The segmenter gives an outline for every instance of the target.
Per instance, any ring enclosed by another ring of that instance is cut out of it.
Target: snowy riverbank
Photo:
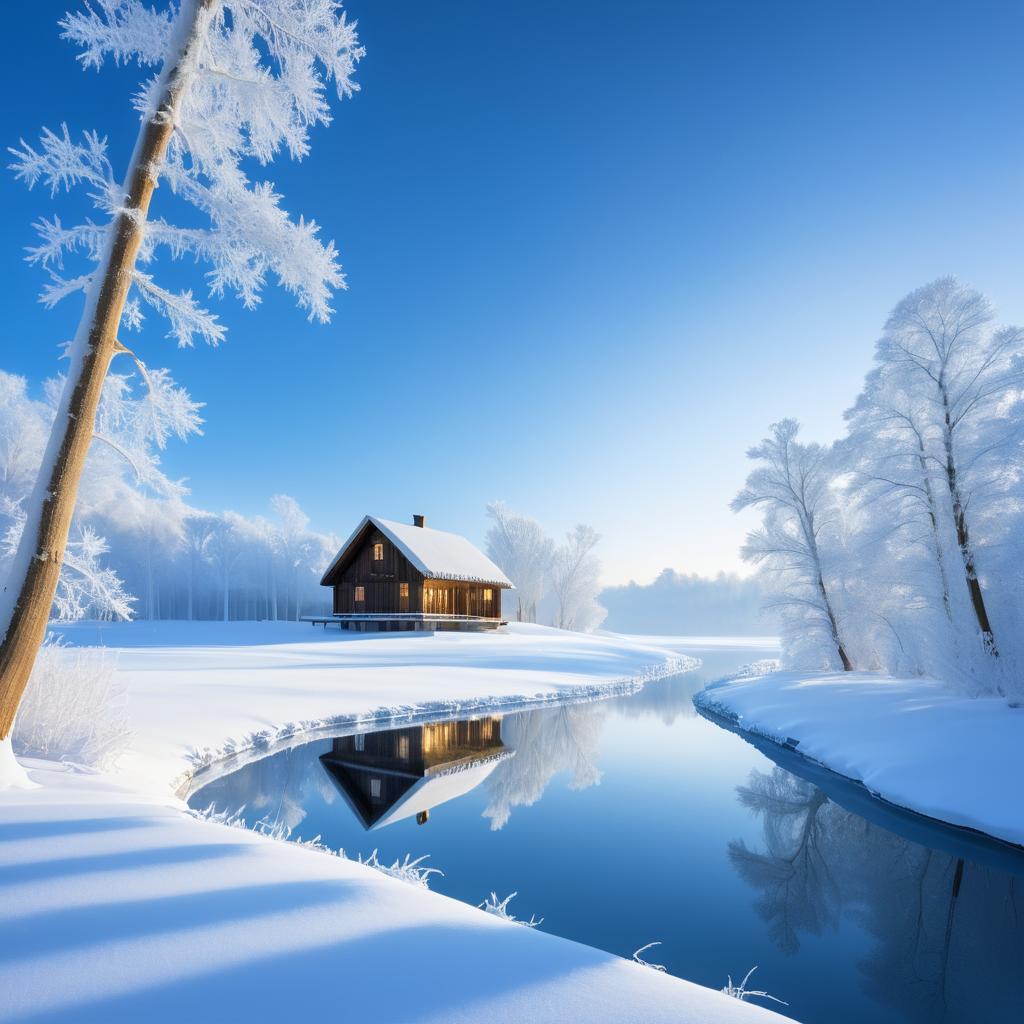
[[[1004,699],[960,697],[935,680],[889,678],[865,673],[808,674],[781,672],[712,685],[694,697],[697,708],[726,718],[742,731],[786,745],[828,769],[865,786],[872,793],[900,807],[1018,845],[1024,845],[1024,800],[1018,782],[1024,769],[1024,709],[1012,709]]]
[[[578,698],[631,689],[641,681],[687,667],[686,643],[678,640],[575,635],[534,627],[513,627],[508,634],[345,635],[292,624],[139,623],[119,626],[84,624],[62,631],[71,644],[105,643],[118,651],[118,673],[127,685],[134,737],[115,774],[88,774],[42,762],[29,763],[36,790],[0,792],[0,1021],[59,1021],[291,1019],[323,1014],[328,1007],[383,1022],[472,1021],[745,1022],[781,1019],[770,1012],[597,950],[496,919],[474,908],[343,859],[191,817],[172,791],[195,767],[234,749],[264,750],[315,724],[373,720],[387,714]]]

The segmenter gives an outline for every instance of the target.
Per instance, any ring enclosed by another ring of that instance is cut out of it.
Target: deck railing
[[[471,621],[492,622],[501,621],[501,616],[483,616],[459,614],[427,613],[410,612],[404,613],[332,613],[316,616],[301,616],[301,621],[308,621],[315,624],[329,622],[368,621]]]

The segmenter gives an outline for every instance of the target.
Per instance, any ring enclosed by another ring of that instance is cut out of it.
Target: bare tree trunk
[[[164,159],[182,99],[195,73],[193,58],[220,0],[193,0],[182,5],[175,43],[164,66],[157,109],[142,126],[128,170],[124,208],[110,227],[103,260],[90,287],[73,351],[72,364],[41,470],[27,509],[28,516],[3,597],[0,625],[4,635],[0,650],[0,741],[8,736],[46,628],[61,569],[82,472],[94,431],[97,407],[112,357],[121,349],[117,333],[141,242],[160,163]]]
[[[966,583],[974,612],[980,629],[985,650],[994,657],[998,657],[998,650],[984,600],[982,589],[977,576],[973,553],[971,546],[964,504],[960,489],[953,446],[953,429],[947,394],[940,384],[945,414],[944,433],[944,446],[946,459],[945,470],[947,484],[952,504],[957,540],[963,563]]]
[[[819,568],[817,583],[819,591],[830,627],[832,640],[837,650],[844,672],[852,671],[853,666],[846,652],[840,636],[838,626],[826,588],[823,577]]]
[[[844,671],[848,672],[853,670],[853,666],[846,652],[840,633],[837,620],[826,588],[821,560],[816,538],[813,513],[807,511],[805,506],[800,517],[807,546],[813,561],[816,578],[816,584],[830,628],[831,639],[836,649]]]

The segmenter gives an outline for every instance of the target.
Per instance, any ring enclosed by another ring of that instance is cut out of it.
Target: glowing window
[[[356,586],[354,589],[354,600],[357,602],[365,602],[365,586]]]
[[[384,547],[383,543],[375,543],[373,546],[373,561],[382,561],[384,557]]]
[[[490,602],[493,598],[493,590],[490,588],[485,588],[483,592],[483,598],[485,602]]]
[[[402,598],[409,598],[409,583],[399,583],[399,596]]]
[[[410,750],[410,742],[408,736],[403,736],[399,738],[398,749],[398,758],[405,760],[409,758]]]

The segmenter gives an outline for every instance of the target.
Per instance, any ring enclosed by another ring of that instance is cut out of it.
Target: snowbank
[[[614,692],[687,665],[679,643],[570,635],[534,627],[517,627],[508,634],[345,635],[293,624],[83,624],[63,631],[71,644],[105,643],[118,651],[118,672],[126,681],[135,736],[115,775],[84,774],[46,762],[29,762],[31,777],[41,788],[0,794],[0,1021],[65,1022],[310,1019],[328,1013],[387,1022],[592,1022],[596,1024],[742,1024],[783,1019],[772,1013],[600,951],[511,923],[344,859],[193,818],[169,790],[181,775],[214,755],[193,755],[194,745],[222,753],[236,747],[258,750],[295,733],[289,722],[318,723],[443,708],[480,707],[488,699],[523,703]]]
[[[702,710],[728,718],[742,730],[791,747],[834,772],[863,784],[870,792],[898,806],[958,826],[969,828],[1011,843],[1024,845],[1024,795],[1018,783],[1024,770],[1024,709],[1013,709],[1003,699],[959,697],[935,680],[889,678],[863,673],[808,674],[782,672],[712,685],[696,695],[693,702]]]

